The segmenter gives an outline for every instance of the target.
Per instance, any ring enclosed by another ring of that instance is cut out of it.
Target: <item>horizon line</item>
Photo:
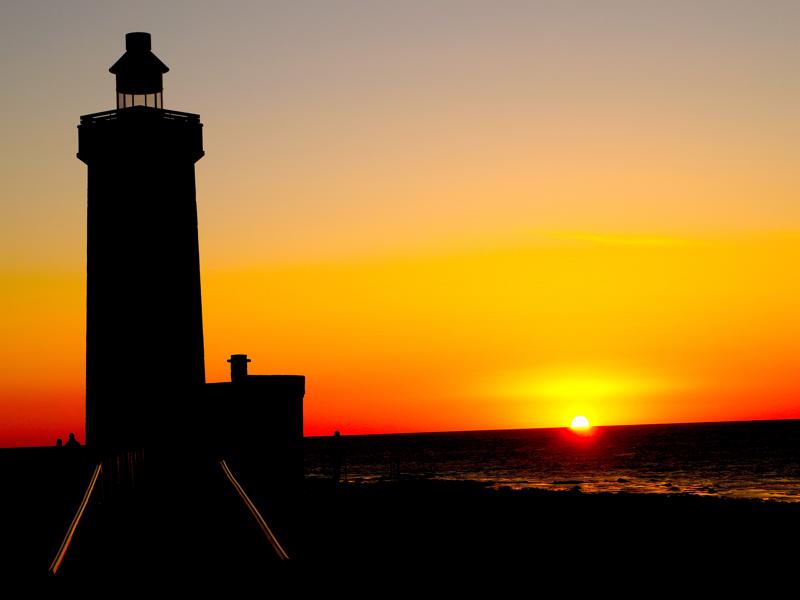
[[[339,429],[341,437],[362,437],[416,435],[426,435],[472,433],[508,432],[521,431],[570,429],[570,426],[563,426],[506,428],[488,429],[446,430],[435,431],[431,430],[376,433],[366,433],[344,434]],[[607,428],[638,427],[680,425],[709,425],[724,424],[796,421],[800,421],[800,418],[780,418],[772,419],[767,418],[763,419],[739,419],[712,421],[686,421],[668,422],[595,425],[591,426],[592,429]],[[54,445],[42,446],[26,446],[1,446],[0,450],[35,449],[41,449],[58,448]],[[330,438],[332,435],[303,435],[303,439],[323,438]],[[82,445],[80,449],[86,449],[87,445]]]
[[[484,429],[448,430],[433,431],[429,430],[379,433],[365,433],[347,434],[339,430],[342,437],[358,437],[404,435],[428,435],[458,433],[508,432],[517,431],[569,429],[568,425],[563,426],[531,427]],[[800,421],[800,418],[766,418],[764,419],[739,419],[712,421],[680,421],[674,422],[640,423],[601,425],[592,425],[591,429],[602,428],[636,427],[649,426],[682,425],[704,425],[766,422]],[[328,438],[332,435],[304,435],[303,438]]]

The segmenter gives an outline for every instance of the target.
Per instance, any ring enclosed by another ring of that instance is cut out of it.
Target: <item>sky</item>
[[[306,374],[305,425],[307,435],[565,426],[579,413],[596,425],[786,418],[800,418],[800,280],[794,271],[800,262],[800,4],[793,1],[463,1],[119,2],[5,0],[0,7],[0,153],[0,446],[48,444],[84,429],[86,168],[76,157],[78,116],[115,107],[114,79],[107,69],[123,52],[126,31],[149,31],[155,52],[171,69],[165,77],[164,107],[201,114],[206,155],[196,166],[207,380],[226,381],[230,353],[248,353],[251,372]],[[147,358],[134,375],[147,377]]]

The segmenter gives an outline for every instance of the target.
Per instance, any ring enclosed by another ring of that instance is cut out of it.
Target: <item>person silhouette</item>
[[[67,447],[80,447],[81,445],[77,440],[74,433],[70,433],[69,435],[69,439],[68,440],[64,446]]]
[[[62,438],[57,438],[56,445],[56,447],[60,448],[63,447],[63,442]]]

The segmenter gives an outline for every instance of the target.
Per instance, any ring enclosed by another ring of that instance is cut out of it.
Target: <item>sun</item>
[[[590,429],[590,423],[588,419],[584,416],[575,416],[571,422],[570,428],[575,431],[586,431]]]

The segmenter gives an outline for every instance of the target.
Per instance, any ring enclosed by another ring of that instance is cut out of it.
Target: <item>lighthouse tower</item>
[[[136,32],[126,34],[126,53],[109,69],[116,77],[116,109],[80,117],[78,158],[88,166],[86,386],[86,438],[88,445],[103,453],[136,450],[154,442],[162,443],[180,428],[205,382],[203,337],[194,164],[203,156],[202,131],[199,115],[164,109],[162,75],[169,70],[151,51],[151,34]]]

